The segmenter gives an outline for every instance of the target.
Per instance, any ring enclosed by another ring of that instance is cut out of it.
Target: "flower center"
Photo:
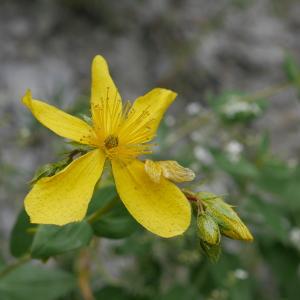
[[[108,150],[112,148],[114,148],[118,146],[119,142],[118,137],[117,137],[113,135],[109,135],[104,141],[105,148]]]

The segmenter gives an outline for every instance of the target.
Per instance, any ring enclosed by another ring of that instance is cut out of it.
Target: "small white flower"
[[[204,137],[202,133],[199,131],[194,131],[190,134],[190,138],[195,142],[200,142],[202,141]]]
[[[290,158],[289,160],[288,158],[287,164],[288,162],[288,167],[292,169],[298,166],[298,160],[295,158]]]
[[[199,113],[201,109],[201,105],[197,102],[192,102],[188,104],[186,108],[187,113],[190,115],[195,115]]]
[[[236,269],[234,272],[234,276],[238,279],[242,280],[246,280],[249,276],[247,271],[242,269]]]
[[[198,160],[203,163],[203,164],[208,165],[212,164],[214,159],[213,158],[211,154],[208,150],[203,147],[198,145],[194,149],[194,154],[197,160]]]
[[[299,250],[300,250],[300,228],[295,227],[294,229],[293,227],[289,233],[289,238],[292,244],[294,244],[295,247]]]
[[[172,127],[176,124],[176,120],[174,116],[170,115],[167,115],[165,118],[165,122],[168,127]]]
[[[223,106],[222,111],[223,113],[229,117],[234,117],[236,114],[241,113],[252,113],[256,115],[260,113],[261,112],[261,108],[255,103],[254,103],[243,101],[242,102],[239,96],[232,96],[232,98]]]
[[[243,145],[237,141],[235,140],[233,140],[229,142],[226,146],[226,148],[225,148],[228,153],[234,155],[239,155],[243,150]]]

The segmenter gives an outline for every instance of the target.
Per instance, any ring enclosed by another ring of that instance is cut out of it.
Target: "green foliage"
[[[96,221],[92,223],[93,230],[95,235],[100,237],[104,237],[112,239],[117,239],[124,238],[130,235],[137,230],[139,226],[135,220],[130,215],[117,195],[116,188],[112,185],[110,185],[98,190],[93,197],[89,207],[89,214],[95,212],[95,210],[104,209],[106,205],[113,204],[113,209],[104,215]]]
[[[227,172],[238,180],[240,179],[238,178],[250,179],[257,178],[258,174],[257,167],[246,158],[244,157],[238,157],[235,159],[231,158],[228,154],[219,150],[213,149],[211,150],[212,154],[214,155],[215,161],[219,168],[222,169]]]
[[[287,78],[291,83],[295,84],[296,88],[300,86],[300,67],[295,60],[295,58],[290,55],[287,55],[285,58],[284,65],[283,65]]]
[[[131,217],[119,199],[113,210],[94,223],[93,224],[93,228],[95,235],[112,239],[117,239],[124,238],[130,235],[137,230],[139,226],[135,220]]]
[[[34,231],[36,227],[32,224],[30,224],[30,221],[28,216],[24,209],[22,209],[19,214],[16,220],[16,222],[13,228],[11,233],[10,244],[10,251],[12,255],[16,257],[20,257],[28,253],[32,243],[34,236]]]
[[[11,254],[21,261],[29,254],[35,258],[54,264],[60,269],[51,269],[47,266],[33,265],[14,265],[10,270],[8,260],[0,258],[0,300],[44,299],[73,300],[81,299],[78,283],[83,278],[89,283],[95,299],[146,300],[179,300],[183,299],[236,300],[260,299],[265,300],[298,299],[299,264],[300,256],[299,236],[300,224],[300,168],[298,164],[280,159],[272,152],[270,138],[267,132],[260,132],[250,124],[263,115],[268,105],[264,97],[237,91],[225,92],[211,100],[208,107],[203,106],[203,115],[209,115],[208,119],[200,120],[201,115],[189,121],[186,116],[176,119],[176,127],[169,128],[167,122],[163,123],[157,137],[162,152],[154,155],[155,159],[175,159],[198,171],[200,183],[196,181],[184,188],[193,189],[202,202],[203,207],[195,212],[190,228],[184,235],[171,239],[164,239],[154,236],[142,228],[130,215],[119,198],[110,177],[104,174],[104,186],[97,186],[84,221],[63,226],[29,224],[29,219],[24,210],[21,211],[11,232],[10,247]],[[56,163],[47,165],[37,172],[33,180],[35,182],[45,176],[51,176],[65,167],[76,157],[89,150],[73,142],[72,144],[79,152],[70,151],[66,158]],[[300,69],[293,57],[287,57],[284,67],[290,85],[299,90]],[[245,239],[245,222],[255,237],[253,244],[245,244],[231,239]],[[203,147],[211,156],[209,164],[207,159],[202,160],[194,155],[196,147]],[[237,141],[243,146],[238,154],[230,153],[226,146],[233,141]],[[220,194],[199,192],[203,187],[202,183],[206,184],[205,189],[226,194],[232,205],[226,203]],[[199,140],[192,138],[194,132],[202,136]],[[88,255],[82,260],[81,254],[86,251]],[[105,239],[120,239],[117,241],[109,241]],[[176,140],[178,136],[186,141]],[[196,201],[192,205],[199,208]],[[68,269],[69,274],[61,269]]]
[[[0,299],[7,300],[48,300],[54,300],[67,294],[75,287],[75,279],[73,275],[61,270],[55,269],[43,268],[39,266],[29,265],[25,265],[11,271],[0,279]]]
[[[197,292],[195,288],[191,286],[188,287],[180,285],[176,285],[167,291],[166,293],[156,299],[163,300],[183,300],[187,299],[192,300],[199,300],[199,297]]]
[[[128,294],[129,293],[120,287],[108,286],[106,286],[101,289],[95,292],[95,299],[98,300],[106,299],[123,300],[142,300],[141,298],[137,298],[132,295]]]
[[[91,226],[87,222],[83,221],[78,223],[73,223],[62,226],[50,225],[41,225],[39,226],[34,238],[31,250],[31,254],[33,258],[47,259],[52,256],[77,249],[81,248],[88,245],[92,239],[93,233]]]

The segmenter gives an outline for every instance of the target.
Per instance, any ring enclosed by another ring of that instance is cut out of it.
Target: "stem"
[[[202,125],[204,125],[210,122],[215,115],[211,112],[206,111],[205,113],[197,116],[191,119],[185,123],[186,124],[177,130],[177,131],[170,135],[166,142],[167,147],[170,147],[178,141]],[[285,82],[257,91],[253,93],[248,96],[242,97],[242,99],[249,102],[254,101],[260,98],[268,98],[292,86],[292,84],[288,82]]]
[[[197,204],[197,215],[199,216],[201,212],[205,211],[204,210],[204,207],[202,202],[200,198],[194,193],[190,192],[191,191],[185,190],[183,189],[182,191],[186,197],[188,201],[193,202]]]
[[[30,261],[31,259],[30,255],[27,255],[21,258],[13,264],[9,265],[0,272],[0,278],[3,277],[12,271],[16,269],[22,265]]]
[[[207,111],[203,114],[197,116],[187,121],[185,125],[181,127],[177,131],[170,135],[166,142],[167,146],[169,147],[176,143],[179,140],[184,137],[188,134],[192,132],[200,126],[210,122],[213,117],[212,113]]]
[[[267,98],[271,97],[276,94],[292,86],[290,82],[286,82],[284,83],[279,84],[260,90],[255,92],[249,95],[250,96],[243,97],[244,100],[249,101],[249,102],[254,101],[260,98]]]
[[[87,218],[88,223],[92,224],[93,223],[100,219],[101,217],[113,208],[118,201],[118,197],[115,198],[104,206],[102,207],[92,214]]]
[[[90,285],[90,256],[89,251],[88,249],[84,249],[80,252],[78,260],[78,281],[82,296],[84,300],[93,300],[95,299]]]

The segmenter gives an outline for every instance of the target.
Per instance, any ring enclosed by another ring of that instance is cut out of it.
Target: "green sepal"
[[[91,149],[93,149],[91,147],[85,148],[84,145],[78,145],[82,147],[80,147],[69,152],[65,154],[66,157],[58,162],[45,164],[45,165],[41,167],[36,171],[34,176],[30,182],[32,185],[36,183],[39,180],[44,177],[50,177],[54,175],[65,168],[66,167],[76,158],[86,153]]]
[[[219,260],[221,252],[221,248],[220,244],[212,245],[207,244],[205,241],[201,240],[200,241],[200,246],[204,254],[208,257],[211,262],[215,263]]]

